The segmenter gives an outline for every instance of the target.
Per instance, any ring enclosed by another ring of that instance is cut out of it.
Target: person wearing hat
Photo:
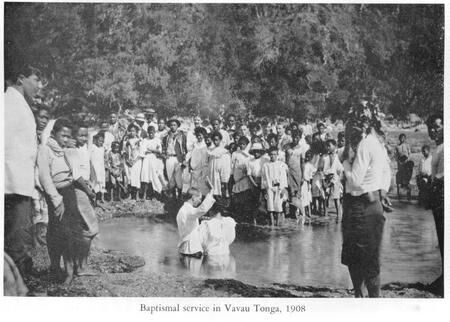
[[[142,113],[138,113],[135,118],[134,120],[134,124],[136,124],[139,128],[138,137],[142,139],[147,137],[147,131],[146,133],[147,128],[145,127],[144,127],[146,122],[145,115]]]
[[[173,193],[173,197],[177,195],[181,199],[182,185],[182,176],[187,150],[187,140],[186,136],[179,128],[181,124],[179,120],[175,119],[170,119],[167,123],[169,127],[169,133],[163,138],[162,142],[163,156],[164,154],[166,159],[165,161],[167,177],[168,177],[168,189]]]
[[[254,210],[251,214],[251,218],[248,218],[256,225],[257,212],[261,202],[261,194],[262,168],[267,159],[261,157],[265,154],[265,150],[261,143],[253,143],[250,148],[249,153],[254,157],[248,161],[247,170],[247,174],[249,179],[251,183],[251,189],[252,191],[250,201],[251,205]]]
[[[364,297],[363,284],[367,289],[369,297],[380,297],[380,254],[382,237],[385,218],[383,214],[385,204],[390,204],[386,194],[389,189],[391,177],[391,171],[388,161],[387,153],[379,137],[381,123],[372,112],[369,118],[364,118],[364,106],[357,106],[351,113],[346,125],[346,150],[343,157],[345,188],[342,225],[343,241],[341,262],[348,267],[354,289],[355,297]],[[365,131],[363,122],[368,122],[369,126]]]
[[[143,125],[143,127],[146,131],[147,130],[149,126],[153,126],[155,130],[156,129],[158,128],[157,124],[155,120],[155,110],[151,108],[146,108],[144,111],[145,119],[146,119]]]

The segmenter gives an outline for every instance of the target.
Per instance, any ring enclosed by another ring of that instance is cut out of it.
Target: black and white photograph
[[[271,314],[305,310],[300,299],[334,298],[444,299],[444,284],[444,51],[445,5],[441,3],[235,3],[3,2],[3,24],[2,173],[4,237],[3,297],[98,297],[144,298],[246,298],[299,299],[296,306],[250,307]],[[152,307],[142,304],[141,311],[177,311],[177,306],[162,303]]]

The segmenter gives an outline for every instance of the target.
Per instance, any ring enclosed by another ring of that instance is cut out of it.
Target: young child
[[[303,174],[303,179],[301,189],[301,203],[304,208],[305,214],[310,217],[311,215],[311,211],[312,195],[311,190],[312,180],[315,173],[316,169],[312,162],[313,154],[311,150],[308,150],[305,154],[305,160]],[[303,223],[305,218],[303,216],[302,223]]]
[[[141,148],[141,155],[143,155],[141,177],[141,183],[144,189],[143,191],[143,195],[147,200],[151,199],[154,192],[161,193],[164,183],[160,181],[164,170],[163,165],[161,161],[158,157],[162,152],[162,148],[161,141],[155,137],[155,128],[152,126],[148,126],[147,131],[148,137],[142,141]]]
[[[417,185],[419,190],[419,194],[418,199],[419,204],[427,209],[430,207],[429,201],[430,197],[429,192],[430,194],[430,189],[432,169],[432,156],[430,153],[430,149],[429,145],[424,145],[422,148],[422,152],[423,158],[420,160],[418,168],[418,174],[416,177]]]
[[[336,149],[336,142],[334,139],[326,140],[327,155],[324,155],[323,162],[324,166],[323,170],[325,177],[326,186],[328,187],[327,199],[330,198],[334,200],[336,211],[336,221],[337,223],[341,217],[342,219],[341,210],[341,198],[343,194],[343,187],[341,183],[341,179],[343,172],[343,168],[342,164],[339,159]]]
[[[136,200],[137,198],[137,193],[140,188],[140,179],[142,164],[142,155],[140,150],[141,140],[137,135],[140,129],[136,124],[132,123],[128,127],[128,138],[124,143],[124,147],[126,156],[125,161],[125,169],[126,175],[129,180],[131,195],[131,199]]]
[[[261,188],[265,193],[265,197],[267,204],[267,210],[270,215],[271,224],[273,227],[275,223],[274,218],[275,214],[277,218],[276,223],[279,227],[283,221],[283,202],[287,193],[287,176],[284,164],[278,160],[278,147],[273,147],[269,149],[270,162],[266,162],[262,167]]]
[[[247,172],[248,177],[252,185],[251,186],[252,191],[250,203],[253,205],[252,220],[256,226],[257,220],[257,215],[262,202],[261,197],[261,187],[262,167],[266,161],[262,157],[265,152],[261,143],[254,143],[251,147],[249,152],[254,157],[248,161]]]
[[[120,152],[120,142],[114,141],[111,145],[111,150],[108,154],[107,159],[107,166],[110,178],[111,189],[110,194],[111,192],[111,200],[116,201],[121,201],[121,195],[122,189],[125,194],[126,192],[126,187],[123,186],[124,164],[124,159]]]
[[[211,137],[214,147],[208,153],[208,176],[211,181],[213,186],[212,190],[214,196],[223,198],[227,198],[228,182],[230,178],[231,172],[231,158],[228,150],[223,147],[222,140],[222,134],[219,132],[212,132]]]
[[[342,131],[338,133],[337,146],[337,151],[338,157],[342,164],[343,160],[343,154],[345,147],[345,135],[343,131]]]
[[[90,148],[90,158],[93,170],[93,173],[91,173],[91,177],[96,178],[93,180],[93,189],[96,194],[96,201],[104,202],[104,197],[103,195],[106,190],[106,184],[105,161],[105,151],[103,146],[104,140],[104,132],[100,131],[98,134],[94,135],[93,140],[93,144]]]

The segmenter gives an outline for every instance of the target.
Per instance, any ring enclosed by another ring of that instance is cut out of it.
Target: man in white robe
[[[180,254],[200,258],[202,255],[203,250],[202,245],[202,241],[199,230],[199,218],[208,212],[215,202],[215,200],[210,190],[202,203],[202,194],[198,189],[192,188],[189,191],[190,199],[186,201],[180,209],[176,217],[179,236],[178,250]]]

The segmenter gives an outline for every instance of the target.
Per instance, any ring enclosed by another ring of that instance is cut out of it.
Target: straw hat
[[[135,118],[136,121],[141,121],[145,122],[146,121],[145,117],[143,113],[138,113]]]

